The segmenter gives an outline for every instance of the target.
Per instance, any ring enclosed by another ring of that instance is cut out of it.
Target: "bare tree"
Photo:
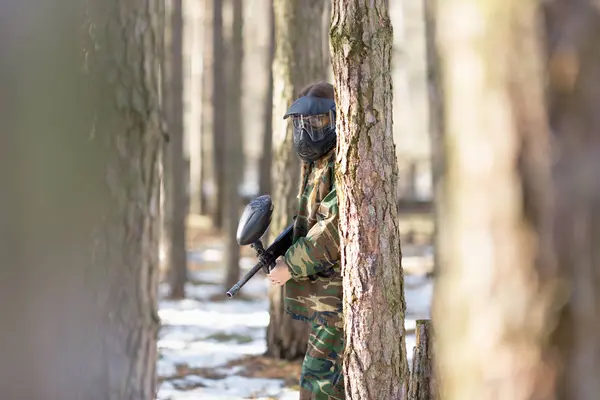
[[[392,82],[391,75],[392,27],[389,18],[387,1],[363,2],[334,0],[331,34],[333,69],[337,88],[336,99],[338,114],[338,153],[336,174],[340,211],[340,237],[342,245],[342,273],[344,280],[344,307],[346,347],[344,369],[347,399],[405,399],[407,394],[408,366],[406,356],[404,321],[405,310],[398,215],[396,203],[398,168],[392,132]]]
[[[340,212],[340,235],[342,247],[342,273],[344,281],[345,351],[344,373],[347,399],[405,399],[407,395],[408,366],[406,354],[404,321],[405,309],[397,203],[396,199],[398,168],[392,133],[392,102],[393,98],[391,76],[392,31],[387,1],[360,2],[344,0],[334,0],[331,32],[332,58],[336,87],[338,141],[336,178]]]
[[[0,331],[0,348],[4,356],[0,364],[1,397],[8,399],[149,399],[155,396],[156,335],[158,330],[157,303],[159,208],[159,168],[162,144],[159,110],[159,64],[161,24],[157,0],[94,0],[86,2],[7,0],[0,5],[0,57],[2,61],[0,80],[10,113],[2,112],[3,129],[0,150],[3,179],[10,172],[11,180],[4,180],[0,201],[0,312],[7,322]]]
[[[242,0],[232,0],[233,18],[227,56],[227,64],[229,75],[226,80],[227,108],[227,129],[225,133],[225,148],[226,159],[223,164],[225,181],[223,185],[224,192],[226,249],[225,254],[227,273],[225,285],[229,288],[239,280],[240,270],[240,247],[236,240],[236,235],[240,208],[242,203],[239,189],[243,176],[244,165],[242,109],[241,110],[242,91],[243,39],[243,7]]]
[[[291,126],[281,118],[304,86],[317,81],[326,79],[327,69],[324,60],[322,48],[323,37],[322,18],[326,2],[319,0],[274,0],[276,47],[273,69],[274,88],[273,107],[273,184],[272,193],[274,205],[273,221],[270,228],[270,234],[273,239],[291,222],[297,207],[297,197],[300,174],[300,162],[293,150]],[[274,357],[290,359],[301,357],[305,354],[309,328],[309,324],[293,320],[285,314],[283,302],[283,288],[274,287],[269,290],[270,304],[270,322],[267,332],[268,354]]]
[[[164,247],[166,251],[167,275],[170,288],[169,297],[174,298],[185,298],[185,284],[187,280],[187,264],[185,234],[186,229],[185,222],[187,211],[187,197],[184,171],[186,167],[184,157],[183,104],[183,19],[182,0],[173,0],[168,14],[170,22],[169,27],[171,41],[167,42],[167,53],[169,57],[165,60],[168,67],[165,82],[168,110],[166,114],[168,123],[169,141],[165,149],[164,158],[164,192],[165,196],[164,205]]]

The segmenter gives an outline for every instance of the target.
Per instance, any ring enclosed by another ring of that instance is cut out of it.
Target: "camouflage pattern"
[[[332,327],[343,328],[342,317],[343,308],[342,297],[342,281],[340,263],[340,242],[338,230],[339,213],[334,174],[335,149],[323,158],[309,165],[303,184],[303,189],[300,193],[298,213],[294,228],[294,243],[284,256],[292,277],[285,285],[285,303],[286,311],[292,318]]]
[[[335,328],[317,325],[313,325],[309,339],[307,350],[302,367],[300,382],[300,400],[313,400],[345,399],[342,359],[344,342],[343,330]]]

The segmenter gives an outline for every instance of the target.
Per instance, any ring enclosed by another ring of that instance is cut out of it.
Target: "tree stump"
[[[413,350],[413,355],[412,366],[409,384],[409,400],[434,400],[439,399],[434,374],[433,348],[432,339],[432,326],[430,320],[417,320],[416,325],[416,345]]]

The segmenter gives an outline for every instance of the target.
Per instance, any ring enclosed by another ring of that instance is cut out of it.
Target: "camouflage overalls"
[[[308,166],[299,200],[298,214],[294,228],[294,244],[284,256],[292,276],[285,286],[285,301],[286,311],[293,318],[313,323],[300,379],[300,400],[317,399],[344,399],[344,384],[342,372],[342,358],[344,345],[343,324],[342,281],[339,262],[340,256],[338,225],[338,206],[334,176],[334,164],[335,150]]]

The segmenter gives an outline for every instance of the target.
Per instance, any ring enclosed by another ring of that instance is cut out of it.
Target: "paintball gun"
[[[273,208],[270,195],[264,195],[251,200],[245,208],[239,221],[236,235],[236,239],[239,245],[244,246],[249,245],[256,251],[258,258],[258,263],[230,289],[226,293],[229,298],[233,297],[241,288],[245,284],[261,269],[268,274],[274,265],[277,258],[283,255],[291,247],[293,238],[293,222],[283,230],[268,248],[265,249],[260,239],[270,224]]]

